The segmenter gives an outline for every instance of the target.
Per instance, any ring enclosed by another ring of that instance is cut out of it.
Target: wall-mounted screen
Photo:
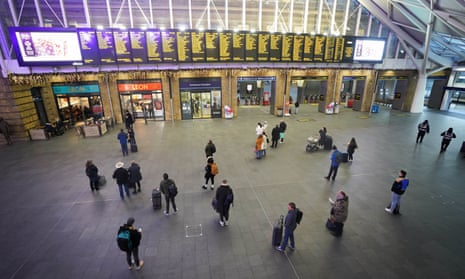
[[[19,65],[24,66],[52,65],[71,65],[74,63],[82,63],[82,59],[79,40],[77,31],[73,29],[43,28],[21,27],[11,27],[9,30],[12,43],[16,53]]]
[[[355,43],[353,59],[354,62],[382,62],[384,56],[384,52],[386,41],[382,39],[357,38],[356,37]]]

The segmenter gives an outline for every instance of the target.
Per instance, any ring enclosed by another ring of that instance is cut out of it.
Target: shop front
[[[239,106],[246,106],[255,105],[266,106],[270,106],[270,108],[274,108],[274,104],[276,83],[276,77],[272,76],[273,77],[238,77],[238,86],[237,84],[238,91],[237,98],[237,102]],[[270,109],[271,114],[273,109]]]
[[[165,120],[165,114],[162,89],[162,84],[160,79],[155,79],[151,80],[140,80],[136,81],[132,80],[118,80],[117,83],[118,91],[120,98],[122,113],[123,115],[127,109],[136,118],[142,118],[150,120],[156,120],[161,121]]]
[[[409,81],[407,76],[381,76],[378,81],[376,93],[375,102],[389,107],[396,110],[400,110],[404,102],[407,92]]]
[[[343,76],[340,100],[345,103],[346,108],[351,108],[356,111],[361,111],[364,97],[364,93],[366,84],[366,76]]]
[[[90,81],[92,82],[68,83],[52,83],[52,89],[57,106],[60,120],[67,124],[74,125],[74,124],[90,118],[97,119],[104,117],[104,113],[100,93],[100,88],[97,81]]]
[[[182,118],[183,120],[190,119],[221,118],[222,116],[221,78],[179,78],[180,85],[180,94]]]

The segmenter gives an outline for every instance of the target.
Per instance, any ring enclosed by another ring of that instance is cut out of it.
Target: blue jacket
[[[124,132],[120,132],[117,137],[117,138],[120,142],[120,144],[123,144],[121,145],[126,144],[127,146],[128,139],[128,135]]]
[[[337,161],[337,157],[340,152],[338,150],[334,150],[333,153],[332,153],[330,158],[331,162],[331,166],[333,167],[337,167],[339,166],[339,162]]]

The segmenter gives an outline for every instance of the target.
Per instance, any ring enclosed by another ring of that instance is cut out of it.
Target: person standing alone
[[[86,168],[85,170],[86,174],[89,178],[90,187],[92,192],[95,191],[99,191],[99,187],[98,182],[99,181],[98,168],[94,165],[92,160],[88,160],[86,163]]]
[[[409,184],[409,179],[406,178],[407,171],[403,170],[399,170],[399,175],[394,181],[391,188],[392,195],[391,196],[391,202],[389,206],[385,208],[385,211],[391,214],[400,214],[400,203],[401,197],[405,192]]]
[[[332,174],[332,180],[334,181],[337,174],[338,168],[342,158],[342,154],[338,151],[336,146],[334,144],[332,148],[333,150],[333,151],[330,158],[331,163],[330,164],[330,169],[328,175],[325,177],[328,181],[330,178]]]
[[[216,147],[215,144],[211,141],[213,140],[209,140],[205,148],[205,153],[207,158],[212,157],[216,151]]]
[[[117,139],[119,140],[121,147],[121,151],[122,149],[123,156],[127,156],[128,154],[128,134],[125,133],[123,129],[121,129],[117,136]]]
[[[287,246],[289,240],[290,240],[290,244],[289,248],[293,250],[295,249],[294,232],[297,226],[297,218],[296,205],[293,201],[288,204],[288,212],[285,218],[284,227],[284,236],[282,242],[280,246],[274,247],[279,251],[284,252]]]
[[[428,120],[425,120],[425,121],[419,124],[418,125],[418,135],[417,133],[416,143],[420,142],[421,144],[423,140],[425,134],[430,132],[430,128],[429,125]]]
[[[126,252],[126,258],[129,270],[132,270],[135,264],[137,270],[139,270],[144,266],[144,261],[140,260],[139,255],[139,247],[142,236],[142,230],[140,227],[137,231],[133,225],[135,221],[131,216],[124,225],[119,228],[117,236],[117,242],[119,247],[122,251]],[[132,262],[134,257],[134,263]]]
[[[170,200],[173,206],[174,214],[178,213],[177,212],[177,208],[175,202],[175,197],[177,194],[177,187],[174,181],[175,180],[170,179],[167,173],[163,173],[163,179],[160,183],[160,191],[164,194],[166,203],[166,209],[163,213],[168,216],[169,214],[169,210]]]
[[[229,210],[231,205],[234,201],[234,197],[233,192],[231,188],[227,183],[227,179],[223,179],[222,184],[218,188],[216,194],[217,206],[217,210],[220,216],[219,224],[223,227],[223,226],[228,225],[229,217]]]

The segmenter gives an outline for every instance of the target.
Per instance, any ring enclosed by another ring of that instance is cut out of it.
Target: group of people
[[[258,122],[256,129],[257,138],[256,138],[254,150],[256,155],[256,159],[261,159],[266,156],[266,152],[267,146],[270,141],[268,136],[266,132],[267,124],[266,120],[264,123]],[[278,142],[283,143],[285,134],[287,127],[287,125],[284,120],[281,120],[279,124],[278,124],[272,129],[271,136],[271,148],[277,148]]]
[[[440,150],[440,154],[446,151],[450,143],[453,138],[456,138],[456,134],[454,132],[452,126],[445,131],[443,131],[440,135],[442,138]],[[425,135],[430,132],[430,128],[428,120],[425,120],[417,126],[418,131],[416,139],[416,143],[422,143],[423,140]]]

